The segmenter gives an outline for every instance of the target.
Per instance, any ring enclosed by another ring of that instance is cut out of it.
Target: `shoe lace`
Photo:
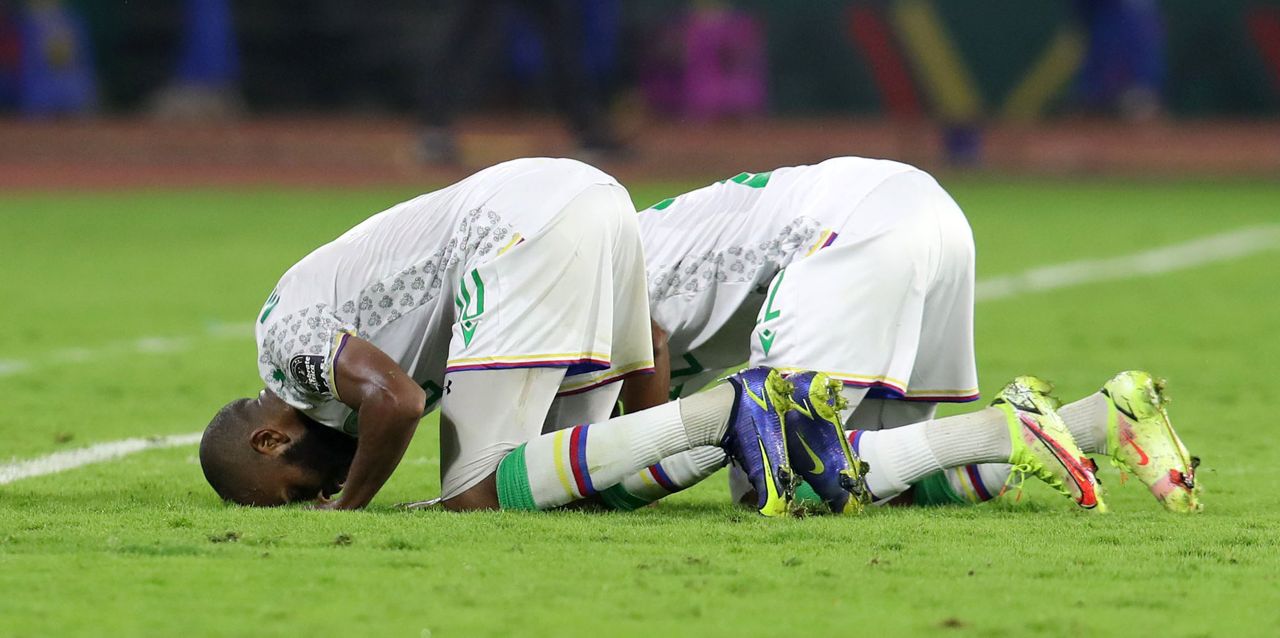
[[[1031,464],[1026,462],[1011,465],[1010,470],[1005,482],[997,494],[997,498],[1001,498],[1016,483],[1016,492],[1015,502],[1020,501],[1023,491],[1027,475],[1040,476],[1035,470]]]
[[[1128,479],[1129,468],[1118,458],[1119,451],[1117,450],[1107,455],[1109,463],[1115,469],[1119,470],[1120,484],[1122,486],[1126,484]]]

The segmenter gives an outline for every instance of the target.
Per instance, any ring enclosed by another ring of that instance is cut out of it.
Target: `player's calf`
[[[529,510],[549,509],[600,495],[606,503],[621,496],[610,490],[626,479],[676,455],[710,446],[719,447],[746,472],[762,495],[756,508],[767,517],[787,515],[794,487],[787,456],[783,422],[791,388],[776,371],[759,367],[729,377],[727,383],[682,400],[594,424],[586,424],[536,437],[502,457],[492,483],[492,497],[502,509]],[[483,496],[470,496],[457,504],[459,509],[483,509],[492,504]],[[629,506],[639,506],[641,498],[631,494]]]

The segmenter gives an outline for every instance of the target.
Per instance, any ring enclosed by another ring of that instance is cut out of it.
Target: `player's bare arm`
[[[654,369],[653,374],[632,376],[625,381],[621,393],[622,403],[628,413],[647,409],[667,402],[669,398],[670,374],[670,358],[668,346],[668,334],[657,322],[651,321]]]
[[[337,500],[318,502],[317,509],[359,509],[367,505],[382,487],[398,465],[413,436],[425,407],[425,392],[387,355],[367,341],[353,336],[347,338],[341,357],[334,364],[337,398],[358,413],[360,440],[344,487]]]

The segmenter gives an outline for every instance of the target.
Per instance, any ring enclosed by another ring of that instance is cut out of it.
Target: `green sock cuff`
[[[621,484],[617,484],[597,493],[598,495],[605,504],[612,509],[620,511],[632,511],[648,505],[652,502],[634,495],[625,490]]]
[[[967,505],[969,501],[955,493],[944,472],[935,472],[913,484],[912,488],[914,505],[921,506]]]
[[[500,508],[504,510],[534,511],[538,509],[533,497],[528,477],[525,456],[525,444],[522,444],[502,458],[497,470],[497,491]]]
[[[801,482],[796,488],[794,497],[794,501],[798,504],[808,507],[816,507],[825,506],[825,503],[812,487],[806,482]]]

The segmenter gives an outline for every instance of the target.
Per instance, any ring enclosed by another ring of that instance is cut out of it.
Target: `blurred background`
[[[271,0],[0,0],[0,188],[194,185],[438,183],[497,161],[526,155],[566,155],[594,162],[626,179],[697,179],[851,154],[902,159],[930,170],[999,171],[1003,173],[1280,176],[1280,2],[1273,0],[882,0],[876,1],[444,0]]]

